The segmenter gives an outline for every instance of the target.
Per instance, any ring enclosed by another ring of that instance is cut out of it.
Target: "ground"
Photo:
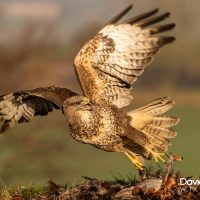
[[[164,200],[185,200],[200,199],[200,186],[185,186],[179,185],[179,179],[184,176],[179,172],[174,173],[173,167],[174,161],[179,161],[183,159],[178,156],[174,157],[174,156],[169,155],[169,158],[164,168],[157,171],[155,171],[150,167],[144,171],[139,173],[139,178],[131,177],[126,180],[121,177],[114,177],[114,181],[101,181],[96,179],[92,179],[87,177],[83,177],[84,181],[80,184],[68,187],[67,185],[63,186],[57,184],[50,180],[47,186],[41,187],[36,187],[32,184],[25,187],[24,186],[20,186],[12,188],[8,188],[4,187],[1,191],[1,195],[0,200],[48,200],[86,200],[90,199],[101,200],[145,200],[155,200],[159,199]],[[188,177],[191,179],[194,177]]]

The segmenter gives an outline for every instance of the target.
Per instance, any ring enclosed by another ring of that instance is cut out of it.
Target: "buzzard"
[[[158,9],[152,10],[119,23],[120,19],[133,7],[130,5],[110,20],[98,33],[95,37],[85,44],[79,52],[75,59],[75,71],[84,94],[80,95],[68,89],[57,87],[43,87],[32,90],[22,91],[0,96],[0,120],[3,124],[0,130],[1,134],[18,123],[26,122],[30,122],[33,117],[39,115],[46,115],[54,109],[61,109],[69,125],[71,135],[74,139],[83,143],[90,144],[100,149],[111,152],[120,152],[125,154],[140,171],[144,168],[144,159],[150,159],[154,158],[157,163],[160,160],[164,161],[163,156],[166,152],[170,143],[169,139],[176,137],[176,132],[170,128],[179,122],[179,118],[162,116],[163,114],[174,106],[174,101],[167,97],[159,98],[140,108],[126,112],[122,108],[132,103],[131,86],[143,72],[146,66],[149,65],[155,55],[163,45],[173,42],[175,38],[170,36],[164,36],[159,34],[172,29],[176,26],[172,23],[161,25],[154,25],[170,16],[169,12],[157,16]]]

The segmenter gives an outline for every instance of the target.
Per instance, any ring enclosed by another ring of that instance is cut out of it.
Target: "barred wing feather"
[[[97,103],[101,103],[105,102],[116,106],[120,108],[126,106],[131,102],[132,98],[130,94],[132,85],[143,72],[146,66],[152,61],[153,57],[163,45],[173,42],[175,38],[170,36],[160,36],[156,34],[173,29],[176,24],[168,24],[164,25],[150,26],[165,19],[170,15],[167,13],[153,17],[150,16],[157,14],[158,9],[153,10],[130,19],[124,22],[117,24],[116,23],[119,19],[129,11],[131,7],[128,7],[109,22],[93,39],[86,43],[75,58],[75,70],[79,79],[82,89],[85,95]]]
[[[77,94],[68,89],[51,86],[52,87],[45,87],[37,88],[33,90],[22,91],[16,92],[9,94],[0,96],[0,122],[4,122],[3,123],[0,129],[0,134],[3,134],[4,132],[18,123],[26,122],[30,122],[33,117],[36,116],[40,115],[41,116],[48,115],[48,113],[53,111],[53,109],[61,109],[62,105],[64,101],[65,100],[70,97],[75,95]]]

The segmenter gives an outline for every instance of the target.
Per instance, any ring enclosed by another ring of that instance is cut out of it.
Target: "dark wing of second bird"
[[[68,98],[77,94],[68,89],[56,87],[52,86],[53,87],[44,87],[38,88],[31,90],[15,92],[10,94],[0,96],[0,122],[2,122],[3,123],[0,129],[0,134],[4,133],[4,132],[18,123],[26,122],[30,122],[33,117],[38,115],[42,116],[46,115],[54,109],[61,109],[62,106],[64,101]]]

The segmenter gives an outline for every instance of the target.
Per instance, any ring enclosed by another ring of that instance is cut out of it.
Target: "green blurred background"
[[[55,1],[47,0],[30,0],[0,1],[0,94],[8,93],[14,91],[52,85],[67,87],[79,92],[80,90],[73,69],[73,58],[84,43],[96,33],[112,16],[131,3],[135,5],[128,17],[157,7],[162,11],[171,11],[172,15],[167,22],[174,22],[178,25],[175,30],[168,34],[176,35],[177,39],[175,43],[163,48],[152,64],[146,70],[136,83],[133,90],[134,96],[134,103],[131,108],[141,106],[157,97],[170,96],[175,99],[176,105],[170,115],[176,115],[181,118],[181,122],[176,128],[178,135],[169,150],[176,154],[184,156],[184,161],[176,164],[176,168],[182,171],[185,175],[200,175],[200,148],[199,144],[200,136],[200,53],[200,27],[199,23],[200,13],[200,5],[198,0],[167,0],[163,1],[157,0],[100,0],[59,0]],[[118,153],[107,153],[75,141],[70,137],[65,119],[58,110],[46,117],[37,117],[30,123],[16,126],[0,139],[0,181],[6,185],[27,184],[31,182],[38,184],[45,184],[49,178],[59,183],[77,183],[81,180],[81,176],[95,177],[101,179],[110,179],[120,174],[125,177],[137,174],[136,170],[125,156]]]

